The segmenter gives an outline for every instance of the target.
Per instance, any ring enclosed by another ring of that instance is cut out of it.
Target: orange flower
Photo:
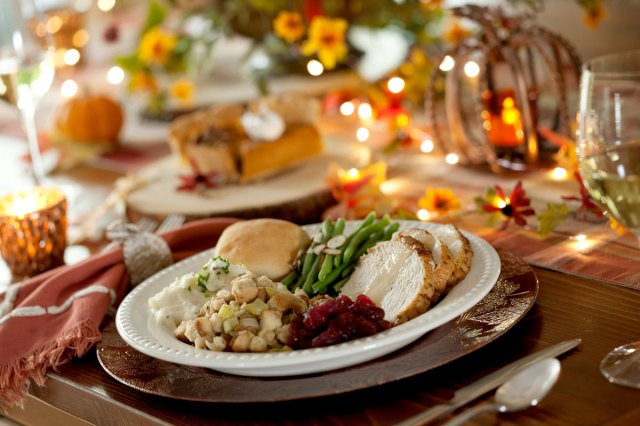
[[[606,9],[604,7],[601,3],[597,3],[587,8],[584,18],[584,22],[586,26],[592,29],[597,29],[600,23],[607,15]]]
[[[187,105],[191,103],[193,96],[193,86],[192,82],[186,79],[179,79],[172,84],[169,89],[169,93],[175,98],[183,105]]]
[[[302,46],[302,53],[307,56],[317,53],[320,62],[328,69],[333,69],[337,63],[346,57],[348,51],[345,41],[345,35],[347,28],[347,21],[340,18],[330,18],[322,16],[317,16],[311,23],[309,31],[309,38]]]
[[[419,207],[428,211],[431,213],[445,214],[452,211],[460,209],[461,205],[459,200],[455,195],[451,189],[445,188],[428,188],[425,192],[425,194],[418,202]]]
[[[171,53],[177,42],[177,38],[174,34],[163,31],[160,27],[154,27],[145,33],[140,41],[139,50],[139,59],[146,64],[166,65]]]
[[[273,21],[273,25],[276,35],[290,43],[293,43],[302,37],[304,33],[304,28],[302,22],[302,18],[299,13],[295,12],[281,11]]]

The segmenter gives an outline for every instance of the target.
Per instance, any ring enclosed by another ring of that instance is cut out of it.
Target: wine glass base
[[[620,385],[640,389],[640,341],[617,347],[604,357],[600,365],[600,369],[605,378],[611,382]]]

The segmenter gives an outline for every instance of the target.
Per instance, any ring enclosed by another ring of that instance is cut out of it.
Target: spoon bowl
[[[545,397],[555,384],[560,374],[560,362],[554,358],[539,361],[526,367],[500,386],[496,391],[494,402],[481,404],[466,411],[448,422],[443,426],[451,426],[460,425],[478,414],[491,411],[508,412],[518,411],[536,405]]]

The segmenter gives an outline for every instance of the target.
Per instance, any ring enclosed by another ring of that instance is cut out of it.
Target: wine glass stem
[[[25,108],[20,111],[23,119],[24,127],[28,142],[32,165],[33,176],[36,184],[37,185],[43,184],[46,179],[46,175],[41,155],[35,121],[35,110],[32,108]]]

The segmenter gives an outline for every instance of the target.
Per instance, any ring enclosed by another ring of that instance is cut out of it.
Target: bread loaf
[[[265,218],[234,223],[223,231],[216,247],[216,255],[227,259],[232,263],[242,264],[249,270],[257,275],[265,275],[273,280],[281,279],[293,270],[294,264],[298,257],[310,245],[310,238],[306,232],[296,224],[282,220]]]

